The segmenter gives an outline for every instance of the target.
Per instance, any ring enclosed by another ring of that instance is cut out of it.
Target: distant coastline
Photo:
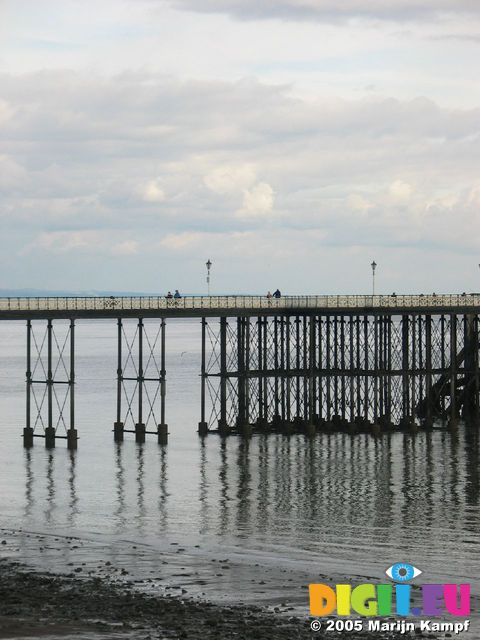
[[[153,296],[164,295],[164,292],[125,291],[101,290],[84,290],[80,291],[70,290],[55,290],[28,288],[16,289],[6,289],[0,288],[0,297],[52,297],[77,296],[81,297],[96,296]]]

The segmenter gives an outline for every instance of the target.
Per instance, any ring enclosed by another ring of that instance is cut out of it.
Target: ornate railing
[[[480,307],[480,294],[472,294],[412,295],[334,295],[284,296],[277,298],[262,296],[188,296],[176,299],[159,296],[61,297],[10,297],[0,298],[0,312],[57,311],[101,311],[126,310],[130,311],[155,310],[216,310],[220,311],[246,309],[277,309],[281,310],[296,309],[354,309],[359,308],[385,309],[406,308],[417,309],[437,307],[444,308]]]

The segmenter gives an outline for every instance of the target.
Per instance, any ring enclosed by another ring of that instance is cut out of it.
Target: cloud
[[[14,111],[9,103],[1,99],[0,100],[0,125],[3,125],[9,121],[14,115]]]
[[[270,0],[192,0],[170,0],[170,5],[177,8],[191,11],[207,13],[224,13],[239,19],[250,20],[273,18],[287,20],[311,20],[328,21],[353,18],[363,18],[387,20],[404,20],[432,19],[448,14],[466,13],[479,16],[480,8],[477,0],[371,0],[367,3],[363,0]]]
[[[430,36],[431,40],[444,41],[455,41],[459,42],[476,44],[480,44],[480,35],[477,33],[465,33],[448,33],[437,35]]]
[[[401,180],[396,180],[389,186],[389,193],[391,197],[394,201],[401,202],[408,201],[412,193],[412,186],[405,182]]]
[[[129,240],[131,241],[126,241],[118,243],[113,245],[110,250],[112,255],[119,256],[124,256],[133,255],[138,253],[139,247],[139,243],[135,241]]]
[[[294,259],[304,252],[318,249],[318,244],[324,240],[324,233],[317,231],[294,231],[282,229],[273,230],[269,229],[258,232],[246,231],[224,232],[200,232],[171,234],[160,241],[159,246],[173,254],[189,257],[193,251],[203,250],[210,255],[215,255],[217,259],[227,262],[233,260],[245,265],[245,258],[256,259],[261,253],[264,267],[273,259],[278,260]]]
[[[181,233],[174,233],[166,235],[159,243],[160,247],[175,251],[194,248],[202,245],[204,239],[207,234],[196,232],[183,232]]]
[[[83,250],[97,250],[101,242],[101,236],[97,231],[92,230],[69,232],[65,231],[47,232],[42,232],[24,249],[24,253],[30,252],[36,249],[40,249],[48,252],[57,253],[68,253],[72,251]]]
[[[5,155],[0,155],[0,193],[14,189],[22,188],[24,179],[25,180],[27,173],[23,167],[10,157]]]
[[[467,250],[476,250],[479,245],[477,238],[480,228],[480,184],[472,187],[448,192],[441,190],[434,192],[420,188],[416,189],[400,180],[397,180],[387,187],[364,195],[354,194],[349,197],[347,203],[355,217],[351,219],[352,228],[363,226],[367,233],[377,235],[381,227],[385,241],[389,236],[391,242],[399,244],[419,244],[423,242],[425,246],[462,247]]]
[[[256,182],[256,171],[252,164],[242,164],[236,166],[228,165],[216,167],[204,177],[205,184],[209,189],[215,193],[225,195],[236,194],[249,188]]]
[[[249,189],[245,190],[243,200],[243,206],[241,210],[236,213],[240,216],[252,217],[268,215],[272,212],[274,204],[274,192],[272,188],[268,183],[261,182]]]
[[[125,256],[132,255],[138,252],[139,246],[138,242],[133,240],[128,240],[117,242],[112,234],[96,230],[90,230],[78,231],[61,231],[43,232],[37,235],[30,243],[23,247],[20,253],[23,255],[38,251],[54,254],[62,254],[79,253],[94,254],[101,252],[115,256]]]
[[[274,191],[268,183],[258,181],[256,169],[249,163],[235,166],[229,165],[216,167],[204,177],[204,182],[208,189],[221,196],[231,197],[235,202],[242,198],[242,206],[236,212],[236,217],[258,217],[271,214],[274,203]]]
[[[160,203],[165,201],[166,197],[164,191],[160,185],[160,181],[158,179],[149,181],[145,186],[143,190],[142,197],[145,202],[154,203]]]
[[[424,251],[443,246],[459,259],[480,249],[480,123],[480,109],[451,109],[421,97],[411,101],[382,97],[356,100],[318,97],[300,98],[284,85],[270,85],[249,79],[233,82],[185,81],[145,72],[130,72],[111,78],[87,73],[46,71],[20,76],[0,75],[3,96],[12,114],[0,129],[0,211],[4,243],[15,256],[21,252],[37,264],[54,257],[56,273],[63,273],[74,256],[77,275],[94,262],[99,271],[115,256],[134,256],[135,263],[144,261],[147,275],[154,259],[164,271],[179,262],[162,263],[165,255],[181,256],[181,265],[219,255],[249,255],[258,272],[266,268],[262,246],[276,256],[283,252],[291,255],[287,239],[296,237],[296,250],[313,259],[317,250],[335,247],[343,255],[354,246],[389,251],[413,246]],[[3,260],[4,274],[14,267]],[[305,265],[305,277],[313,278]]]

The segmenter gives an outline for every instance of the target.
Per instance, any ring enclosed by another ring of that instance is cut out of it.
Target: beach
[[[324,633],[311,631],[310,620],[282,613],[272,613],[254,606],[221,606],[205,601],[174,596],[152,596],[137,590],[132,582],[124,581],[121,586],[100,576],[81,578],[75,570],[67,575],[34,572],[19,563],[0,561],[0,638],[75,638],[79,639],[128,638],[139,640],[151,640],[155,638],[189,638],[193,640],[228,640],[232,639],[289,640],[326,637]],[[335,633],[335,637],[362,638],[366,640],[380,636],[354,633],[343,634]],[[394,640],[406,635],[382,633],[381,638]]]

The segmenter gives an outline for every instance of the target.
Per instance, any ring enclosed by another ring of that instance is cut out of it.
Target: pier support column
[[[278,318],[276,315],[273,319],[273,348],[274,370],[274,391],[273,402],[274,406],[273,413],[273,421],[277,429],[282,423],[280,412],[280,378],[281,370],[280,372],[279,347],[280,346],[279,339],[279,332],[278,328],[279,324]]]
[[[143,318],[138,318],[138,361],[137,384],[137,398],[138,402],[137,409],[138,420],[135,426],[135,441],[138,443],[145,443],[145,436],[146,428],[143,419],[143,395],[144,385],[143,362],[143,341],[144,327]]]
[[[350,424],[354,424],[355,414],[355,380],[357,376],[355,374],[355,348],[354,335],[355,317],[350,315],[349,320],[349,360],[348,365],[350,370],[349,383],[349,420]]]
[[[464,316],[464,341],[465,359],[464,361],[465,375],[463,405],[463,412],[466,420],[471,421],[478,418],[479,386],[479,365],[478,360],[479,352],[478,316],[473,314],[469,314]]]
[[[370,406],[369,399],[369,383],[370,379],[369,372],[370,374],[369,365],[369,320],[368,316],[364,316],[363,321],[364,349],[364,382],[363,415],[364,424],[368,423]]]
[[[117,391],[116,420],[114,424],[114,442],[123,442],[124,438],[124,424],[122,420],[122,383],[123,379],[122,362],[122,356],[123,328],[122,319],[118,317],[117,324]]]
[[[451,429],[455,429],[457,425],[458,414],[457,411],[457,318],[456,314],[450,314],[450,402],[448,427]]]
[[[246,423],[246,416],[245,371],[245,319],[241,317],[237,317],[237,367],[238,375],[237,379],[238,399],[238,406],[237,425],[241,433]]]
[[[57,438],[65,439],[69,449],[76,449],[78,436],[75,426],[74,386],[75,380],[75,323],[72,318],[65,334],[64,325],[55,333],[52,319],[48,319],[42,340],[36,339],[32,320],[27,320],[26,412],[26,422],[23,432],[23,443],[26,448],[33,446],[35,436],[44,438],[46,448],[55,448]],[[67,433],[63,435],[57,434],[57,429],[61,424]],[[35,402],[36,416],[32,421],[32,398]],[[67,379],[60,379],[56,372],[67,372]],[[35,361],[32,362],[32,346],[35,346]],[[35,394],[35,388],[43,387],[41,394]],[[69,367],[64,356],[65,351],[69,354]],[[41,326],[41,321],[35,323],[36,327]],[[68,406],[68,415],[63,412]],[[64,416],[69,415],[68,423]],[[64,333],[59,339],[59,333]]]
[[[433,425],[433,408],[432,404],[433,400],[432,391],[432,320],[431,315],[427,315],[425,319],[425,369],[426,373],[425,386],[425,424],[426,428],[431,428]]]
[[[257,359],[258,381],[258,406],[257,410],[258,414],[257,421],[257,425],[260,429],[264,425],[263,420],[263,375],[262,344],[262,318],[258,317],[256,321],[257,327]]]
[[[31,357],[31,338],[32,330],[31,321],[27,320],[27,360],[26,383],[26,425],[23,431],[23,441],[24,447],[29,448],[33,446],[34,431],[31,425],[31,406],[32,384]]]
[[[201,416],[198,428],[198,434],[203,437],[208,434],[208,424],[206,420],[206,318],[202,318],[201,323]]]
[[[387,342],[386,351],[386,365],[388,373],[387,382],[385,407],[386,419],[389,426],[392,424],[392,383],[392,328],[393,321],[391,316],[387,316],[386,323],[387,328],[386,337]]]
[[[219,432],[223,435],[228,435],[230,432],[230,428],[227,422],[227,318],[223,317],[220,320],[220,416],[218,426]]]
[[[47,323],[47,393],[48,425],[45,431],[45,446],[48,448],[55,448],[55,429],[53,426],[53,381],[52,358],[52,339],[53,329],[52,320],[49,319]]]
[[[244,358],[245,376],[244,388],[245,398],[245,420],[247,425],[249,425],[249,431],[251,434],[251,423],[250,400],[250,338],[250,318],[248,317],[244,319],[245,325],[244,334],[245,354]]]
[[[237,338],[238,360],[238,428],[241,435],[248,438],[252,433],[252,427],[250,423],[249,399],[249,378],[250,356],[250,319],[246,317],[237,318]]]
[[[146,428],[144,423],[136,423],[135,426],[135,439],[136,443],[144,443],[145,441]]]
[[[161,421],[157,429],[158,439],[158,443],[164,445],[168,444],[168,427],[165,416],[166,410],[166,324],[164,319],[162,318],[160,332],[161,330],[161,367],[159,384],[160,382],[160,415]]]
[[[290,423],[292,419],[291,406],[291,399],[292,379],[290,371],[291,369],[291,335],[290,337],[291,330],[290,319],[287,315],[284,320],[285,326],[285,362],[286,384],[285,404],[286,408],[286,414],[285,416],[286,422]]]
[[[379,362],[381,351],[380,343],[381,341],[381,319],[376,315],[373,319],[373,340],[374,338],[373,352],[373,417],[372,415],[373,425],[378,425],[379,415],[379,407],[380,377],[380,362]]]
[[[157,429],[158,439],[158,443],[162,445],[166,445],[168,442],[168,425],[166,424],[159,424]]]
[[[135,334],[132,338],[128,338],[128,325],[120,317],[117,321],[117,389],[116,420],[114,424],[114,442],[123,442],[125,433],[134,433],[136,443],[144,443],[147,434],[156,435],[160,444],[166,444],[168,439],[168,426],[165,421],[166,377],[165,362],[165,320],[160,318],[159,325],[145,325],[144,318],[138,318]],[[154,430],[148,427],[154,423]],[[125,399],[126,408],[122,408]],[[124,359],[124,348],[127,352]]]
[[[316,431],[315,418],[316,410],[316,393],[315,376],[317,363],[316,362],[316,318],[313,314],[309,319],[309,351],[308,374],[308,415],[305,416],[306,422],[306,431],[307,435],[314,435]]]
[[[325,418],[328,425],[330,428],[332,419],[331,400],[331,355],[330,330],[331,318],[329,314],[325,318],[325,338],[326,342],[325,346],[326,358],[325,363],[326,373],[325,377],[326,391],[326,405]]]
[[[409,364],[409,326],[410,320],[408,315],[403,315],[401,320],[402,334],[402,420],[403,426],[409,426],[411,418],[410,413],[410,387]]]
[[[78,433],[75,427],[75,322],[72,318],[70,322],[70,377],[69,381],[70,409],[70,421],[69,428],[67,431],[67,448],[71,450],[77,449],[78,441]]]

